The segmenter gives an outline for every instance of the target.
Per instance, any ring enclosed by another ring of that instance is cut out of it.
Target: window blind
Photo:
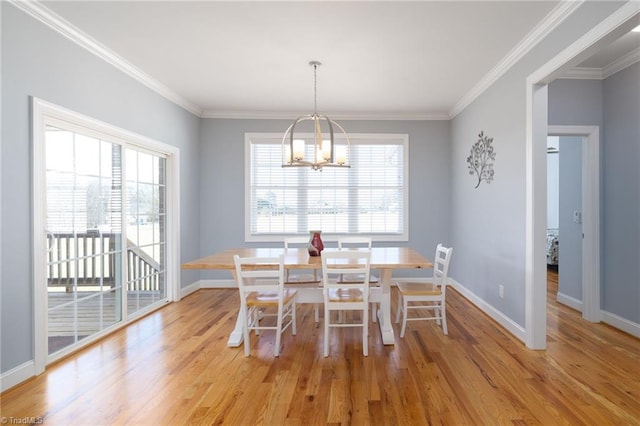
[[[351,144],[349,160],[351,168],[325,168],[319,172],[306,167],[282,168],[282,141],[273,135],[249,134],[246,138],[248,145],[247,202],[247,241],[262,241],[285,235],[308,235],[309,230],[321,230],[324,234],[368,234],[375,239],[396,240],[407,239],[407,198],[406,189],[408,139],[407,135],[350,135]],[[305,156],[311,157],[313,153],[311,145],[307,145]]]

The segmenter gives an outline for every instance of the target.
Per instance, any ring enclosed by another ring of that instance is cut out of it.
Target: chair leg
[[[319,308],[318,304],[314,304],[314,318],[316,323],[320,322],[319,321]]]
[[[448,332],[446,318],[446,312],[445,303],[443,300],[441,303],[441,311],[442,323],[443,331],[444,335],[448,335]]]
[[[281,344],[282,326],[283,322],[282,310],[280,309],[279,309],[277,321],[276,332],[276,336],[273,354],[275,358],[276,357],[279,357],[280,346]]]
[[[373,302],[372,304],[371,302],[372,319],[372,323],[376,323],[377,319],[377,303]]]
[[[363,355],[368,357],[368,309],[366,306],[364,310],[363,308]]]
[[[402,315],[403,316],[401,332],[400,337],[404,337],[405,333],[407,320],[408,310],[408,303],[406,298],[403,298],[402,309],[403,310]]]
[[[402,293],[399,291],[398,290],[397,305],[396,317],[395,322],[396,324],[400,322],[400,316],[402,309]]]
[[[258,308],[256,308],[251,311],[252,318],[251,323],[257,325],[255,326],[259,326],[260,317],[260,313]],[[257,336],[260,335],[260,331],[257,327],[254,331],[254,332]]]
[[[248,313],[246,309],[245,307],[245,309],[241,309],[241,314],[243,317],[243,324],[244,346],[244,351],[245,357],[251,356],[250,355],[250,341],[249,322]]]
[[[291,313],[292,321],[292,335],[294,335],[294,337],[297,333],[296,322],[296,309],[297,311],[295,300],[292,304],[291,309],[292,309]]]

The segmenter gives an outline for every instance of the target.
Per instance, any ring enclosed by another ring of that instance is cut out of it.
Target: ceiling
[[[313,107],[313,69],[307,64],[314,59],[324,64],[318,69],[318,111],[334,116],[414,118],[450,117],[483,80],[508,60],[562,4],[558,1],[440,1],[385,2],[381,1],[278,2],[214,1],[107,1],[47,1],[40,5],[91,43],[97,42],[107,52],[170,98],[198,115],[211,117],[294,116],[310,112]],[[610,59],[602,58],[588,66],[596,66]]]

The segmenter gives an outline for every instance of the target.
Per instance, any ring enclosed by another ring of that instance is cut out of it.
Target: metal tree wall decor
[[[492,145],[494,139],[485,136],[482,130],[478,136],[479,140],[473,144],[470,154],[467,160],[470,175],[477,175],[478,181],[474,188],[478,188],[482,180],[490,184],[494,177],[493,162],[495,159],[496,154]]]

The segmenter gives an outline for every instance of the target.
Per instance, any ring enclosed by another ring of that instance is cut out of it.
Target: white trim
[[[209,279],[205,280],[199,280],[187,286],[180,289],[181,298],[185,297],[196,292],[201,289],[237,289],[238,287],[236,281],[232,279]]]
[[[166,231],[167,233],[166,272],[167,297],[170,302],[178,302],[181,298],[180,283],[181,265],[180,261],[181,257],[181,211],[180,207],[181,203],[180,180],[180,149],[173,147],[171,154],[166,158],[166,182],[167,198],[166,202],[167,216]]]
[[[640,2],[629,1],[601,22],[590,31],[577,40],[537,70],[528,77],[527,86],[534,84],[547,84],[560,77],[568,70],[587,59],[600,49],[631,30],[636,25],[640,22]]]
[[[200,289],[219,289],[234,288],[238,288],[236,281],[232,279],[219,279],[213,280],[199,280]]]
[[[582,136],[582,210],[583,214],[582,221],[582,287],[583,307],[581,311],[585,320],[593,322],[600,322],[601,318],[600,311],[600,228],[600,147],[599,136],[600,132],[598,126],[548,126],[548,134],[555,136]]]
[[[640,2],[631,2],[626,3],[590,31],[577,40],[529,76],[526,80],[526,210],[525,249],[525,325],[527,346],[534,349],[544,349],[546,345],[546,262],[543,227],[546,222],[546,200],[540,196],[546,193],[546,161],[542,161],[546,148],[547,112],[546,85],[572,67],[583,61],[603,46],[618,38],[638,25],[640,18]]]
[[[567,295],[563,293],[558,292],[556,296],[556,301],[561,304],[565,305],[577,311],[582,312],[583,308],[583,303],[582,301]]]
[[[603,80],[624,69],[640,61],[640,47],[631,51],[602,68],[590,67],[575,67],[565,73],[559,78],[564,79],[580,79]]]
[[[525,325],[526,335],[525,344],[532,349],[546,349],[546,290],[547,286],[546,271],[546,199],[546,157],[548,90],[546,85],[532,85],[527,79],[526,96],[526,144],[525,148],[526,166],[525,249]],[[544,215],[539,213],[545,211]]]
[[[602,68],[582,67],[575,67],[565,73],[561,76],[557,78],[562,79],[573,79],[596,80],[600,80],[604,79],[603,70]]]
[[[606,311],[602,311],[602,321],[607,324],[618,329],[630,334],[640,339],[640,324],[630,321],[615,314]]]
[[[465,287],[454,279],[449,276],[449,285],[455,290],[472,303],[479,309],[494,320],[521,341],[525,342],[525,329],[521,326],[505,315],[500,311],[485,301],[480,297]]]
[[[202,112],[201,108],[173,91],[160,82],[132,64],[55,13],[38,1],[28,1],[8,0],[11,4],[88,51],[149,88],[158,94],[195,115],[200,116]]]
[[[34,361],[28,361],[9,370],[5,372],[0,375],[0,392],[4,392],[13,387],[35,376],[36,374],[36,369]]]
[[[453,118],[461,112],[468,106],[528,53],[542,40],[546,37],[584,2],[584,0],[578,0],[574,1],[562,1],[510,52],[486,75],[466,94],[459,100],[449,112],[449,117]]]
[[[187,286],[183,287],[180,288],[180,299],[182,299],[194,293],[200,289],[201,287],[200,281],[197,281]]]
[[[8,0],[11,4],[108,63],[172,102],[199,117],[204,118],[270,119],[293,119],[301,113],[257,111],[221,111],[205,110],[170,89],[159,81],[126,60],[54,12],[38,1],[28,1]],[[577,0],[569,2],[561,2],[514,48],[485,76],[447,112],[398,113],[396,112],[332,114],[332,119],[354,120],[451,120],[486,90],[581,5],[584,0]]]
[[[365,113],[338,113],[324,112],[334,120],[377,120],[438,121],[443,120],[447,121],[451,118],[447,112],[400,113],[389,111],[376,113],[371,112]],[[206,110],[199,117],[206,118],[231,119],[280,119],[293,120],[305,113],[301,111],[294,112],[246,111],[228,111]]]
[[[47,342],[48,317],[47,312],[47,297],[45,292],[39,287],[38,283],[44,283],[47,279],[46,258],[44,254],[46,249],[46,157],[44,135],[44,117],[48,109],[48,105],[41,102],[35,98],[31,99],[32,150],[32,173],[33,177],[32,210],[32,233],[33,281],[32,285],[33,291],[33,309],[34,323],[33,327],[34,363],[34,374],[40,374],[44,372],[46,364],[48,347]]]
[[[630,52],[614,61],[603,68],[603,77],[607,78],[616,73],[640,61],[640,46]]]

